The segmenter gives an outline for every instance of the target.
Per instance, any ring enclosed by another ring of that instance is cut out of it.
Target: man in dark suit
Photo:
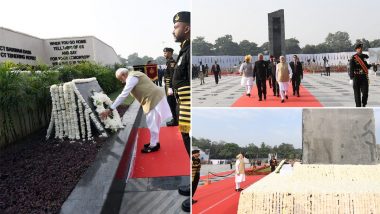
[[[266,81],[268,74],[268,62],[264,61],[263,58],[264,58],[263,54],[259,54],[258,56],[259,60],[255,62],[253,73],[253,78],[256,78],[256,83],[258,90],[259,101],[262,101],[262,97],[264,96],[264,100],[266,100]]]
[[[302,78],[303,80],[303,69],[302,65],[297,56],[298,55],[294,55],[293,57],[293,61],[289,63],[290,66],[292,70],[292,81],[293,95],[296,95],[297,93],[297,97],[300,97],[299,89],[301,81]]]
[[[276,75],[276,64],[277,64],[275,59],[274,56],[271,55],[270,58],[269,66],[268,68],[270,75],[272,79],[273,95],[279,97],[279,86],[277,82]]]
[[[218,84],[219,80],[219,76],[221,71],[220,68],[219,63],[218,65],[216,60],[215,62],[216,63],[212,65],[211,71],[213,72],[215,79],[215,83]]]
[[[205,74],[205,67],[202,63],[201,61],[199,67],[199,72],[198,76],[199,76],[201,82],[200,85],[205,84],[204,78]]]

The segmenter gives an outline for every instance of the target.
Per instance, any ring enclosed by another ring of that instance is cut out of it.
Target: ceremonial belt
[[[179,111],[179,118],[178,122],[179,126],[179,130],[183,133],[188,133],[190,132],[191,112],[191,95],[190,86],[185,86],[177,89],[176,92],[178,97]]]
[[[362,60],[358,55],[357,55],[354,56],[355,59],[360,65],[362,69],[366,75],[366,76],[368,80],[368,69],[365,64]]]
[[[169,96],[168,94],[168,90],[170,87],[171,79],[169,78],[165,78],[165,85],[166,95]]]

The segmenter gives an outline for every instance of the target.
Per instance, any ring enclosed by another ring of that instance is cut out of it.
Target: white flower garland
[[[78,140],[82,139],[93,140],[92,136],[91,123],[94,124],[101,137],[108,137],[107,133],[78,90],[75,83],[82,83],[96,81],[96,78],[90,78],[86,79],[78,79],[59,85],[51,85],[50,90],[52,101],[52,114],[46,136],[47,140],[50,136],[54,125],[55,134],[55,138],[61,139],[66,138],[73,140]],[[111,122],[111,129],[115,130],[117,126]],[[120,116],[117,113],[117,115],[120,120]]]
[[[104,104],[108,106],[112,106],[112,102],[110,98],[105,94],[101,92],[102,93],[95,92],[93,96],[92,97],[94,106],[96,107],[96,112],[99,114],[106,110],[104,106]],[[115,133],[118,129],[123,128],[123,124],[122,124],[120,116],[116,109],[115,108],[112,112],[113,118],[110,117],[110,116],[104,119],[101,119],[101,121],[104,125],[106,129],[111,129]]]

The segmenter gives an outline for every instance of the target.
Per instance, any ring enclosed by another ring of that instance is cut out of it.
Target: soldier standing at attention
[[[350,61],[350,82],[353,86],[355,99],[356,107],[364,107],[367,105],[369,85],[368,69],[370,68],[370,65],[365,61],[368,57],[368,55],[362,53],[363,45],[361,44],[356,44],[355,47],[356,54],[352,56],[351,60]]]
[[[176,63],[172,56],[174,50],[171,48],[166,47],[168,48],[164,48],[163,53],[164,51],[164,56],[167,60],[166,65],[167,66],[164,74],[165,88],[167,99],[169,105],[173,116],[173,119],[169,122],[167,122],[167,126],[177,126],[178,122],[176,110],[177,105],[173,90],[172,82],[173,72],[174,74],[175,63]]]
[[[189,134],[190,130],[190,117],[191,96],[191,92],[190,79],[191,81],[190,59],[191,55],[190,54],[190,12],[184,11],[178,13],[173,17],[174,29],[173,34],[176,42],[181,43],[181,49],[179,53],[173,75],[172,84],[176,98],[177,98],[179,111],[177,115],[178,119],[179,129],[181,133],[185,146],[185,147],[190,159],[190,138]],[[190,185],[179,187],[179,192],[181,195],[190,196]],[[187,212],[190,212],[191,202],[189,197],[182,204],[182,209]]]
[[[192,188],[192,197],[193,197],[197,188],[200,178],[201,161],[199,157],[200,157],[200,150],[198,149],[196,149],[192,151]],[[192,200],[192,204],[196,203],[198,201],[193,199]]]

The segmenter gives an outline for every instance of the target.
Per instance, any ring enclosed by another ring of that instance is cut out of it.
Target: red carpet
[[[202,214],[206,213],[213,214],[215,213],[222,214],[224,213],[229,214],[237,213],[239,197],[240,197],[240,193],[235,191],[235,177],[229,178],[216,182],[209,185],[203,186],[198,187],[194,196],[194,200],[199,201],[192,205],[192,214]],[[256,182],[265,176],[260,175],[258,176],[246,176],[246,181],[241,184],[241,188],[246,188],[252,184]]]
[[[149,142],[150,137],[149,128],[140,128],[138,132],[138,138],[136,156],[134,167],[131,177],[134,178],[160,177],[169,176],[189,176],[190,172],[190,164],[189,157],[184,146],[181,134],[178,129],[178,127],[162,127],[160,133],[160,144],[161,146],[160,151],[146,154],[141,153],[141,149],[143,148],[143,145]]]
[[[277,97],[273,96],[273,89],[269,87],[269,83],[267,81],[267,97],[266,101],[258,101],[258,93],[256,85],[254,85],[251,94],[250,98],[244,94],[234,103],[233,103],[232,107],[322,107],[322,104],[306,89],[301,84],[300,89],[300,97],[293,96],[292,85],[289,86],[288,95],[289,99],[282,103],[281,102],[281,97]]]

